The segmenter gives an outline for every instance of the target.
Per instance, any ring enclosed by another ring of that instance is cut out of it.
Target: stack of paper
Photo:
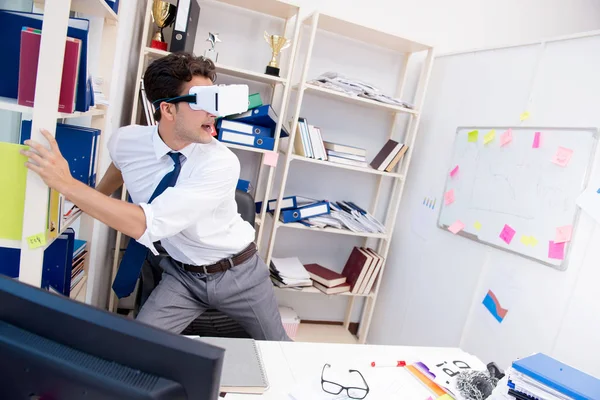
[[[352,202],[348,201],[329,202],[331,212],[327,215],[323,215],[309,218],[305,220],[306,224],[317,227],[326,227],[328,226],[340,229],[347,229],[354,232],[385,233],[385,226],[369,213]]]
[[[289,258],[272,258],[270,267],[271,277],[274,284],[280,287],[307,287],[312,286],[312,281],[309,274],[303,265],[297,257],[293,257]]]

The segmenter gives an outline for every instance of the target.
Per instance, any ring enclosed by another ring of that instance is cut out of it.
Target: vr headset
[[[203,110],[218,117],[222,117],[230,115],[242,113],[248,110],[248,102],[249,90],[247,85],[215,85],[211,86],[195,86],[190,89],[189,94],[172,98],[159,99],[153,102],[155,110],[159,110],[161,101],[174,104],[181,102],[185,102],[189,103],[190,108],[194,110]]]

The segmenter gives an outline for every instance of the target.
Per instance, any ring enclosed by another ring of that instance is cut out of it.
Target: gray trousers
[[[209,308],[215,308],[237,321],[255,340],[290,341],[283,327],[268,269],[257,253],[248,260],[224,272],[209,274],[189,272],[181,268],[169,257],[163,257],[159,264],[163,271],[161,281],[144,303],[137,317],[138,321],[179,334],[194,320]]]

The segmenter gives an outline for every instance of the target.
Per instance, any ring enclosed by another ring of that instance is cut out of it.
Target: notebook
[[[236,393],[259,394],[263,393],[268,389],[269,385],[261,355],[256,343],[253,339],[224,338],[217,337],[194,337],[197,339],[209,344],[225,349],[224,363],[221,378],[221,385],[220,390],[223,392]]]

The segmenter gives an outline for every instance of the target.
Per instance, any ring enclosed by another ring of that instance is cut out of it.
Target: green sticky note
[[[478,134],[479,134],[478,130],[475,130],[468,133],[468,142],[471,142],[476,143],[478,140]]]
[[[22,231],[27,170],[24,164],[27,162],[27,158],[18,152],[29,147],[10,143],[0,142],[0,239],[16,240],[20,241],[22,238]]]
[[[482,226],[482,224],[478,221],[476,221],[473,225],[476,230],[480,230]]]
[[[32,249],[38,248],[46,245],[46,240],[45,233],[41,233],[27,237],[27,240],[29,248]]]
[[[490,132],[485,135],[484,136],[484,144],[487,144],[494,140],[496,134],[495,130],[491,130]]]

